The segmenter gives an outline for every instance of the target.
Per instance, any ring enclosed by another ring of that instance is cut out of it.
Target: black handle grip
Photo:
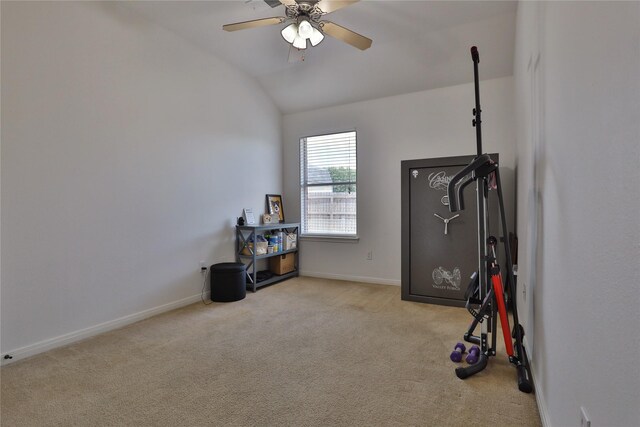
[[[468,185],[475,181],[475,177],[472,175],[464,182],[458,186],[457,192],[458,208],[460,210],[465,210],[464,195],[463,197],[464,190]]]
[[[465,379],[480,372],[486,368],[488,361],[488,356],[482,352],[477,363],[466,367],[460,367],[455,370],[456,376],[461,379]]]
[[[533,387],[531,381],[528,377],[526,368],[522,365],[516,366],[517,376],[517,381],[519,390],[524,393],[530,393],[533,391]]]
[[[450,212],[456,212],[460,210],[464,207],[464,201],[460,202],[460,198],[462,197],[462,191],[456,192],[456,185],[466,176],[488,162],[491,158],[486,154],[478,156],[468,165],[455,175],[452,178],[447,187],[447,193],[449,200],[449,208]],[[464,186],[466,187],[473,179],[470,182],[468,179]]]
[[[471,53],[472,59],[474,63],[479,63],[479,55],[478,50],[476,46],[472,46],[474,47],[471,47]]]
[[[449,208],[450,212],[457,212],[461,209],[459,209],[459,204],[457,199],[457,195],[455,190],[456,182],[458,181],[454,181],[455,177],[455,175],[453,180],[449,182],[449,183],[447,187],[447,193],[449,205]]]

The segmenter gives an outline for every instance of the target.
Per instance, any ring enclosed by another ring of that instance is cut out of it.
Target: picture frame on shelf
[[[247,225],[252,225],[256,223],[254,214],[252,208],[245,208],[243,209],[243,213],[244,223]]]
[[[274,194],[267,194],[266,196],[267,212],[273,217],[277,217],[279,223],[284,223],[285,219],[282,200],[282,196]]]
[[[262,223],[265,224],[270,224],[279,223],[279,218],[277,215],[273,215],[266,213],[262,215]]]

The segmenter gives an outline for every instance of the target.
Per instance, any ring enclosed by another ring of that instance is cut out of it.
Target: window
[[[357,194],[356,189],[357,173],[356,150],[356,131],[302,138],[300,142],[301,192],[301,235],[313,236],[357,238]]]

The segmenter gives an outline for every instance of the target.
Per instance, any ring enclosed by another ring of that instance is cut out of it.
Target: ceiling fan
[[[278,0],[285,8],[285,16],[260,19],[223,25],[224,31],[234,31],[265,26],[281,24],[290,21],[294,21],[281,30],[282,37],[290,44],[298,50],[305,50],[308,46],[308,42],[313,46],[318,45],[324,38],[325,34],[347,43],[361,50],[366,50],[371,46],[372,40],[339,25],[322,19],[325,15],[355,3],[360,0]],[[277,2],[270,0],[266,2],[270,4]]]

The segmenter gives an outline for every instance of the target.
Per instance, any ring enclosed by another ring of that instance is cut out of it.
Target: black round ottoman
[[[215,264],[210,267],[210,278],[211,300],[217,302],[229,302],[241,300],[246,297],[246,266],[242,263],[233,263],[229,262]]]

